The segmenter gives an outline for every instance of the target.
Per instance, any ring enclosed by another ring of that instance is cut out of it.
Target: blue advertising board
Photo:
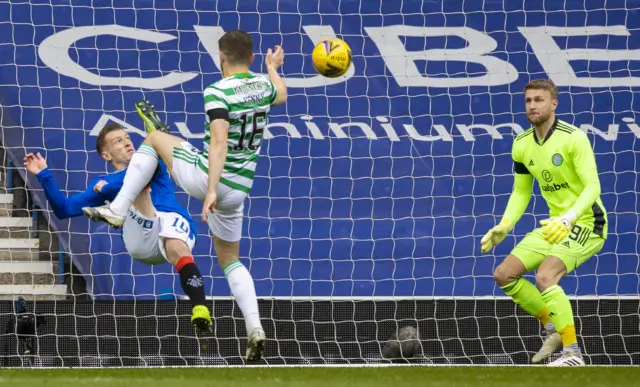
[[[491,273],[516,242],[546,216],[547,208],[536,185],[533,202],[511,236],[491,254],[480,254],[479,239],[501,216],[513,184],[510,149],[514,136],[527,128],[522,89],[533,78],[551,78],[560,89],[558,116],[588,132],[597,157],[610,233],[603,251],[562,281],[567,293],[581,295],[638,294],[640,182],[637,171],[640,160],[640,99],[635,94],[640,85],[640,1],[605,0],[577,1],[387,1],[341,0],[301,1],[265,0],[176,2],[171,0],[55,1],[9,1],[0,4],[0,99],[3,109],[3,144],[16,162],[33,150],[44,153],[59,185],[70,194],[84,190],[90,180],[111,170],[95,151],[95,136],[104,124],[114,121],[126,125],[138,145],[144,137],[143,126],[132,105],[137,99],[148,98],[175,132],[201,148],[205,121],[202,90],[220,78],[217,39],[223,32],[242,28],[253,35],[256,55],[252,71],[263,72],[263,52],[277,44],[284,46],[286,58],[282,71],[289,88],[289,102],[272,110],[253,190],[246,204],[241,256],[254,277],[259,296],[365,297],[370,296],[503,296]],[[181,294],[179,282],[170,266],[150,267],[129,259],[118,232],[84,218],[61,222],[51,215],[51,221],[97,298],[152,298],[170,288]],[[326,36],[340,36],[350,45],[355,60],[345,77],[329,80],[315,74],[309,57],[315,42]],[[211,296],[226,296],[230,292],[215,259],[206,224],[199,223],[196,257]],[[178,190],[181,202],[195,215],[201,212],[201,203]],[[37,181],[29,180],[40,206],[47,208]]]

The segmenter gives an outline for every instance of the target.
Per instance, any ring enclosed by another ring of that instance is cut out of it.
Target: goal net
[[[174,269],[167,265],[150,267],[129,258],[119,233],[81,217],[62,221],[54,215],[39,182],[20,168],[25,152],[41,152],[64,195],[83,192],[91,180],[113,170],[95,151],[96,134],[107,122],[121,122],[139,146],[145,131],[133,105],[140,97],[151,101],[173,132],[201,148],[204,134],[203,89],[220,78],[217,40],[226,30],[243,29],[252,35],[256,52],[252,71],[263,72],[263,52],[281,44],[287,53],[282,71],[290,92],[287,104],[271,110],[253,190],[245,204],[241,259],[253,274],[268,341],[264,364],[353,364],[385,362],[385,344],[403,327],[415,327],[417,341],[409,341],[410,362],[441,364],[525,364],[542,343],[539,323],[512,303],[494,282],[493,270],[524,235],[535,227],[548,211],[536,184],[533,201],[512,234],[491,254],[480,254],[480,237],[500,219],[513,185],[511,153],[513,137],[527,128],[522,89],[532,78],[552,79],[560,88],[558,116],[588,132],[596,154],[610,234],[602,251],[560,282],[572,299],[579,339],[589,364],[636,364],[640,361],[638,200],[640,153],[637,89],[640,85],[640,19],[628,16],[639,10],[636,2],[607,1],[521,2],[423,1],[228,1],[196,2],[115,0],[111,2],[15,1],[0,3],[0,66],[3,146],[7,154],[5,167],[18,169],[35,204],[27,209],[45,215],[52,231],[40,230],[39,239],[52,234],[60,243],[40,243],[40,257],[71,257],[63,276],[44,272],[58,284],[37,282],[33,266],[19,264],[25,245],[16,236],[0,241],[5,299],[20,295],[37,300],[30,306],[48,322],[39,331],[35,361],[44,366],[142,366],[242,364],[247,332],[216,259],[206,225],[199,222],[195,258],[203,274],[215,319],[215,335],[197,339],[189,322],[190,311]],[[324,79],[315,73],[309,56],[316,41],[333,35],[344,39],[353,51],[353,65],[343,78]],[[67,289],[56,299],[44,300],[70,278],[86,281],[86,297]],[[0,321],[4,326],[16,312],[13,301],[0,302]],[[202,204],[178,190],[179,199],[197,218]],[[18,350],[2,353],[13,364],[23,364]],[[13,332],[1,335],[12,349],[18,345]]]

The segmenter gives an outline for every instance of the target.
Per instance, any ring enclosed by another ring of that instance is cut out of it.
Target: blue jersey
[[[84,192],[67,197],[59,189],[49,169],[45,169],[35,176],[42,185],[46,197],[56,217],[63,219],[72,217],[83,216],[82,207],[94,207],[104,205],[106,201],[113,201],[122,187],[126,169],[114,173],[101,176],[93,180]],[[164,212],[173,212],[181,215],[189,222],[191,233],[195,236],[196,225],[186,209],[178,203],[175,193],[173,184],[165,164],[159,159],[159,165],[150,185],[150,193],[152,202],[157,211]],[[103,185],[99,194],[92,189],[101,179],[108,183]]]

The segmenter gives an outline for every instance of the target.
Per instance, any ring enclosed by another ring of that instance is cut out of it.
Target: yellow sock
[[[551,323],[551,320],[549,311],[547,307],[545,306],[535,317],[539,319],[541,321],[542,325],[546,327],[547,325]]]
[[[572,309],[568,298],[560,286],[556,285],[550,287],[541,294],[546,304],[547,309],[551,312],[550,317],[556,330],[561,336],[564,348],[564,350],[579,350],[576,334]]]
[[[558,331],[560,333],[562,340],[564,348],[565,347],[569,347],[577,343],[577,338],[575,328],[573,325],[568,325]]]

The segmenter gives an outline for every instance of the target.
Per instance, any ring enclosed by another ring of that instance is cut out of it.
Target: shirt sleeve
[[[204,94],[205,110],[210,123],[218,119],[229,120],[229,114],[230,108],[226,96],[223,91],[212,85],[205,89]]]
[[[204,94],[205,112],[208,112],[212,110],[221,109],[229,111],[229,105],[227,101],[226,96],[223,91],[212,85],[204,89]]]
[[[102,187],[101,189],[101,193],[107,196],[111,196],[114,198],[116,197],[122,187],[123,183],[123,178],[112,182],[109,182]],[[110,199],[105,199],[108,200]]]
[[[587,135],[581,131],[576,131],[575,140],[571,142],[571,155],[576,174],[577,174],[584,188],[582,192],[577,199],[570,210],[574,211],[578,218],[582,216],[587,209],[591,208],[600,195],[601,189],[595,158],[591,143]]]
[[[509,199],[503,218],[505,218],[509,220],[512,227],[517,223],[524,213],[530,201],[533,185],[533,177],[521,160],[516,144],[514,144],[512,151],[512,156],[514,163],[514,187]]]
[[[93,187],[96,181],[92,182],[88,188],[84,192],[68,197],[61,192],[54,179],[52,174],[47,168],[35,175],[43,187],[44,193],[56,217],[60,219],[64,219],[83,215],[82,207],[103,205],[106,200],[110,200],[110,197],[101,193],[97,193],[93,191]]]

